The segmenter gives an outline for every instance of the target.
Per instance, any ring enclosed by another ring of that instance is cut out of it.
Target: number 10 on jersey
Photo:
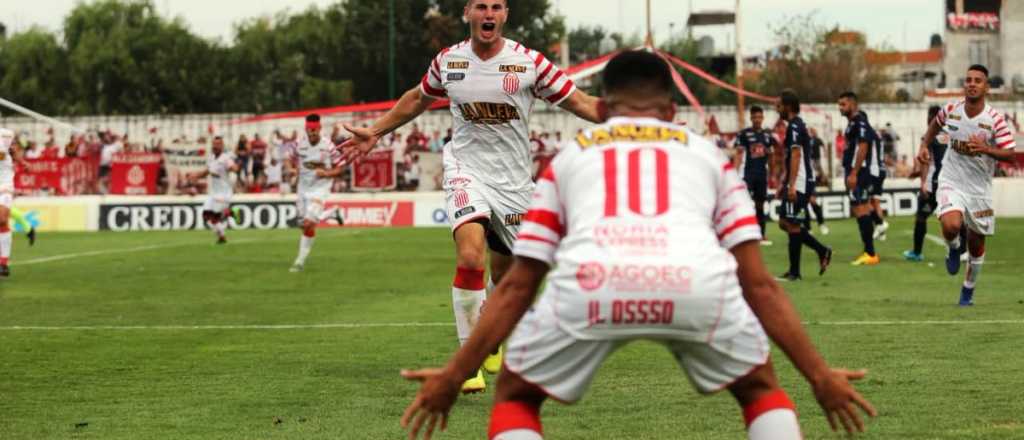
[[[662,148],[647,146],[627,150],[611,147],[604,151],[605,217],[619,217],[622,207],[634,214],[646,217],[657,217],[667,212],[669,207],[669,160],[667,152]],[[620,179],[625,178],[625,197],[620,197],[622,185]],[[622,155],[625,155],[625,164],[619,163]],[[625,201],[625,207],[621,206]]]

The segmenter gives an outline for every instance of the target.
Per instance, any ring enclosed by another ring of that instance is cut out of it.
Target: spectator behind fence
[[[405,172],[405,186],[404,190],[410,191],[414,191],[418,190],[420,181],[421,169],[419,163],[419,154],[412,154],[407,168]]]
[[[439,130],[434,130],[429,146],[429,150],[436,153],[438,152],[442,152],[445,143],[444,138],[441,137]]]
[[[265,166],[268,147],[267,143],[263,140],[259,134],[255,134],[253,139],[250,144],[251,164],[251,172],[253,181],[257,181],[263,175]]]

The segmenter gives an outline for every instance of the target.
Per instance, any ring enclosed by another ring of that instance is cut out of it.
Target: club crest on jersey
[[[499,72],[504,73],[526,73],[528,67],[519,65],[499,65]]]
[[[496,103],[476,102],[472,103],[459,104],[459,108],[462,114],[463,118],[469,122],[476,123],[494,125],[504,124],[514,120],[520,120],[521,117],[516,107],[505,103]]]
[[[507,94],[512,95],[516,94],[518,92],[520,85],[520,81],[517,75],[513,73],[507,73],[503,79],[503,89]]]
[[[452,81],[460,81],[465,79],[465,73],[459,72],[452,72],[447,74],[447,80]]]
[[[453,197],[456,208],[461,209],[469,205],[470,199],[468,193],[462,189],[458,189],[453,192]]]
[[[469,67],[469,62],[467,61],[453,61],[447,63],[447,68],[450,69],[468,69]]]

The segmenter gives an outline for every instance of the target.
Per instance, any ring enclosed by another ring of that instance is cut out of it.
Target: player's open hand
[[[837,431],[840,424],[850,434],[864,431],[864,422],[858,411],[857,407],[871,417],[875,417],[878,413],[871,404],[859,394],[850,382],[861,379],[867,375],[865,370],[854,371],[843,369],[832,369],[826,380],[814,385],[814,395],[823,409],[833,431]]]
[[[918,164],[923,165],[928,165],[931,161],[931,155],[926,145],[922,145],[919,150],[919,152],[916,157]]]
[[[416,439],[421,429],[423,429],[423,439],[429,440],[437,427],[442,431],[446,430],[449,411],[457,399],[462,381],[458,378],[453,378],[442,369],[425,369],[412,371],[404,370],[400,373],[405,379],[423,382],[414,400],[406,409],[401,419],[401,426],[409,430],[409,439]]]
[[[375,147],[380,138],[371,129],[355,127],[348,124],[343,124],[343,127],[354,135],[339,146],[342,152],[342,159],[343,163],[350,163],[366,154]]]
[[[971,135],[966,145],[968,152],[972,155],[977,156],[982,154],[986,152],[989,147],[987,142],[983,136],[977,135]]]
[[[851,190],[855,188],[857,184],[857,176],[855,173],[851,172],[849,176],[847,176],[846,181],[846,185],[848,190]]]

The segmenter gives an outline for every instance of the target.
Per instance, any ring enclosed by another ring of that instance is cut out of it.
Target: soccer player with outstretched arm
[[[381,138],[418,116],[435,100],[448,98],[453,119],[453,137],[443,150],[444,191],[456,249],[455,274],[452,286],[452,299],[459,342],[464,344],[477,321],[489,288],[498,283],[512,262],[511,250],[534,188],[529,135],[529,118],[536,99],[542,99],[589,121],[597,121],[597,99],[577,90],[573,81],[541,53],[501,35],[508,16],[507,0],[468,0],[463,14],[471,29],[469,39],[441,51],[431,62],[420,84],[404,94],[394,108],[367,129],[345,126],[354,136],[342,145],[348,160],[369,152]],[[482,372],[472,372],[464,385],[464,392],[482,392],[486,386]],[[500,369],[500,353],[496,352],[483,367],[490,373]],[[484,281],[489,248],[490,278]]]
[[[402,372],[407,379],[424,381],[401,420],[412,438],[444,429],[463,378],[479,366],[490,351],[508,337],[508,350],[498,383],[488,436],[491,440],[542,440],[540,406],[549,398],[572,404],[582,398],[603,361],[617,349],[635,340],[651,340],[664,345],[699,392],[707,394],[728,389],[742,408],[750,440],[797,440],[801,435],[793,403],[779,384],[769,358],[770,336],[807,379],[834,430],[840,424],[852,433],[864,428],[859,408],[873,416],[876,412],[848,381],[865,376],[863,372],[830,369],[814,348],[784,290],[771,278],[760,257],[761,236],[753,204],[735,168],[714,144],[673,122],[672,78],[666,63],[655,54],[629,50],[610,60],[603,75],[606,122],[583,132],[563,149],[541,177],[515,247],[515,262],[497,287],[471,337],[443,368]],[[635,239],[623,241],[609,231],[634,230]],[[546,289],[536,304],[533,299],[546,276]]]
[[[0,128],[0,277],[10,277],[9,261],[12,249],[12,233],[10,225],[10,210],[12,206],[14,195],[15,164],[24,161],[20,148],[14,142],[14,132],[5,128]]]

